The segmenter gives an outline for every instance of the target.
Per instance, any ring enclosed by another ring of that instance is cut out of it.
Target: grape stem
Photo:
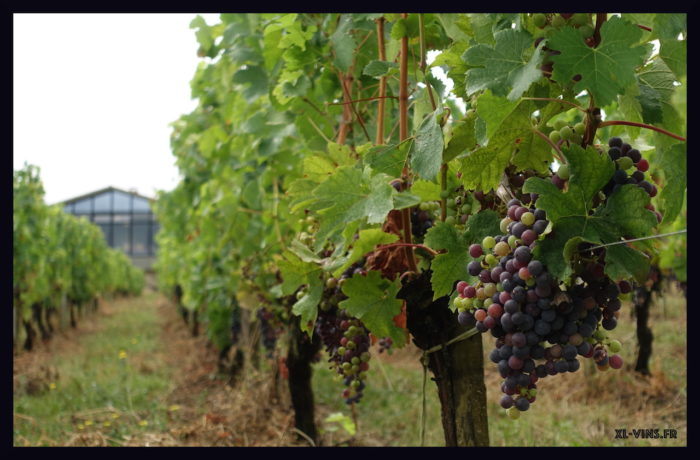
[[[637,24],[638,27],[642,29],[647,31],[652,32],[652,29],[649,27],[639,24]]]
[[[434,256],[441,254],[431,248],[421,244],[407,243],[394,243],[382,246],[378,246],[376,250],[380,250],[389,249],[395,247],[407,247],[420,248],[425,250]]]
[[[602,128],[606,126],[619,125],[624,125],[637,127],[644,128],[656,131],[678,140],[685,142],[686,139],[678,135],[657,127],[650,125],[642,123],[626,121],[622,120],[612,120],[606,121],[600,123],[598,127]]]
[[[338,102],[332,103],[326,102],[326,105],[342,105],[351,104],[357,102],[361,102],[377,100],[386,99],[398,99],[398,97],[394,96],[374,96],[376,97],[372,97],[352,100],[342,102]]]
[[[341,78],[341,85],[343,89],[345,98],[344,104],[349,104],[368,141],[371,142],[371,138],[366,128],[364,121],[361,116],[358,112],[356,108],[352,99],[348,85],[352,84],[352,78],[348,73],[345,78]]]
[[[557,144],[556,144],[547,136],[543,133],[535,128],[533,128],[533,131],[539,136],[547,142],[558,154],[555,154],[555,158],[556,156],[558,162],[562,164],[566,164],[566,162],[563,157],[563,155],[560,149]]]
[[[589,248],[579,251],[580,252],[585,252],[590,251],[601,248],[614,245],[624,244],[637,241],[652,239],[680,234],[687,233],[687,229],[661,234],[654,235],[632,239],[622,240],[622,241],[605,244],[600,245]]]

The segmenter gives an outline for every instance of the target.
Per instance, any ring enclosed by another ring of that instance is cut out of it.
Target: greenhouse
[[[128,192],[113,187],[109,187],[68,200],[63,203],[65,211],[80,216],[85,216],[102,230],[106,240],[110,247],[122,250],[139,266],[146,268],[152,265],[157,247],[154,237],[158,230],[158,226],[150,205],[153,200],[133,192]]]

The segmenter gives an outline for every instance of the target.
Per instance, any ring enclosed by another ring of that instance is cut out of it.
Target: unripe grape
[[[496,242],[494,238],[490,236],[488,236],[484,238],[482,242],[482,246],[486,249],[492,249],[496,244]]]
[[[562,139],[567,140],[571,139],[571,138],[573,134],[573,130],[568,126],[563,126],[559,131],[560,135]]]
[[[561,165],[560,165],[557,171],[557,176],[563,180],[568,180],[570,177],[570,169],[568,164],[563,164]]]
[[[617,160],[616,161],[618,165],[620,170],[626,170],[632,167],[633,163],[632,159],[626,156],[622,156],[624,157],[621,157]]]
[[[452,226],[454,226],[456,222],[456,220],[455,216],[447,216],[445,219],[445,224]]]
[[[619,352],[621,349],[621,343],[617,340],[612,340],[609,345],[609,347],[608,347],[610,352],[615,353]]]
[[[589,18],[589,14],[585,13],[576,13],[571,17],[570,22],[571,24],[577,26],[582,26],[588,23]]]
[[[326,287],[329,289],[334,289],[336,286],[337,288],[338,281],[336,278],[330,277],[326,282]]]
[[[440,197],[444,199],[446,199],[449,195],[449,191],[447,190],[442,190],[440,193]]]
[[[587,24],[581,26],[578,30],[580,35],[584,38],[586,38],[591,37],[594,33],[594,28],[591,26]]]
[[[430,208],[430,203],[428,202],[421,202],[419,205],[419,209],[423,211],[428,211]]]
[[[471,205],[468,203],[464,203],[466,204],[463,204],[460,210],[462,214],[469,214],[471,211]]]
[[[566,24],[566,20],[560,15],[554,15],[551,21],[552,26],[556,28],[560,28]]]
[[[580,122],[574,125],[574,132],[579,135],[583,135],[585,132],[585,123],[581,122]]]
[[[505,217],[505,218],[501,220],[500,225],[500,230],[502,233],[506,233],[507,231],[508,225],[512,222],[513,222],[509,217]]]
[[[485,261],[487,265],[491,267],[495,266],[498,262],[498,261],[494,255],[492,254],[487,254],[485,258]]]
[[[528,226],[529,226],[533,225],[535,221],[535,217],[533,213],[528,211],[524,213],[521,217],[520,221],[524,224]]]
[[[502,241],[498,243],[497,243],[494,248],[494,252],[499,256],[506,256],[510,251],[511,250],[508,244],[508,243]]]
[[[540,28],[540,29],[544,27],[547,21],[545,14],[539,13],[534,13],[532,17],[533,23],[535,27]]]
[[[520,411],[515,407],[511,407],[507,409],[506,412],[509,418],[515,420],[519,418],[520,416]]]
[[[555,121],[553,126],[555,130],[559,131],[560,130],[564,127],[566,126],[566,121],[562,120],[563,119],[559,119]]]
[[[552,142],[557,143],[561,140],[561,136],[558,130],[554,130],[550,132],[549,137],[549,138]]]

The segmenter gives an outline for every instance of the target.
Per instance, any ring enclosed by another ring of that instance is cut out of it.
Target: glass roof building
[[[96,225],[100,227],[109,246],[122,250],[131,258],[135,265],[144,268],[150,268],[154,261],[157,248],[154,236],[157,232],[159,227],[150,205],[154,200],[135,193],[111,187],[93,192],[63,202],[64,210],[77,216],[84,216]]]

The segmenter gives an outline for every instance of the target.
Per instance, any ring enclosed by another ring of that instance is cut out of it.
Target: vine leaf
[[[660,152],[659,165],[663,171],[665,179],[665,183],[658,199],[663,215],[662,223],[668,223],[673,221],[681,211],[684,199],[687,183],[686,151],[687,147],[685,143],[680,144],[675,144],[669,148],[665,149]]]
[[[431,279],[431,283],[434,295],[433,300],[451,293],[455,282],[460,280],[464,280],[468,275],[467,268],[468,252],[468,247],[459,234],[456,228],[443,222],[439,222],[429,229],[424,240],[426,245],[436,250],[447,250],[446,253],[439,254],[432,260],[431,265],[432,272]]]
[[[411,155],[411,168],[423,178],[429,180],[434,180],[439,172],[442,162],[442,155],[444,144],[444,140],[442,130],[437,121],[437,111],[434,111],[427,117],[423,121],[419,127],[416,134]]]
[[[552,36],[548,44],[550,48],[558,50],[562,54],[550,56],[554,64],[552,78],[563,85],[568,84],[574,76],[580,74],[581,78],[573,87],[576,92],[589,90],[598,106],[604,106],[615,100],[618,94],[624,92],[625,88],[635,82],[635,68],[643,64],[645,52],[645,47],[637,45],[642,33],[641,29],[619,17],[612,17],[602,25],[600,31],[601,41],[597,48],[588,47],[579,33],[574,27],[566,26]]]
[[[569,191],[563,192],[549,182],[536,178],[529,178],[522,189],[526,193],[540,193],[536,206],[547,213],[547,217],[552,223],[552,231],[537,247],[538,256],[552,274],[561,280],[567,280],[571,275],[570,261],[576,254],[574,243],[585,241],[596,244],[604,244],[618,242],[624,237],[629,238],[645,236],[649,234],[657,222],[654,213],[644,208],[649,202],[649,196],[645,191],[634,185],[624,185],[609,196],[605,206],[597,208],[593,215],[589,215],[586,196],[586,184],[569,183]],[[606,264],[606,273],[612,278],[617,280],[634,275],[639,282],[641,274],[648,272],[648,258],[635,249],[628,247],[624,250],[613,249],[612,264]],[[642,261],[646,261],[646,269],[639,265]],[[570,162],[572,171],[575,163]],[[588,156],[578,159],[582,162]],[[579,238],[572,243],[572,238]],[[587,168],[580,167],[584,172]],[[574,179],[573,173],[570,182]]]
[[[443,162],[447,163],[467,150],[473,149],[476,147],[475,120],[471,119],[462,119],[456,123],[452,129],[452,135],[443,154]]]
[[[488,190],[498,188],[504,169],[512,162],[521,170],[530,168],[544,173],[552,158],[550,145],[536,133],[531,121],[531,114],[538,108],[543,116],[541,123],[545,123],[548,119],[564,110],[563,105],[553,102],[540,109],[531,99],[512,102],[503,97],[494,96],[488,89],[477,101],[479,118],[486,124],[485,136],[488,143],[471,152],[460,160],[460,170],[465,188]]]
[[[341,231],[345,225],[351,222],[367,218],[368,223],[375,224],[383,222],[386,214],[394,208],[393,198],[395,190],[388,182],[386,175],[382,174],[371,176],[369,170],[362,171],[352,166],[344,166],[337,169],[333,175],[313,190],[313,196],[317,200],[314,207],[322,218],[320,227],[316,236],[316,244],[319,250],[329,237]]]
[[[351,14],[342,14],[337,28],[330,38],[331,44],[334,51],[334,65],[343,72],[347,71],[352,64],[354,57],[354,50],[356,45],[354,37],[350,33],[351,28],[353,23]]]
[[[528,32],[511,29],[495,32],[495,44],[492,46],[481,44],[469,48],[463,55],[463,60],[470,66],[476,67],[466,71],[466,87],[467,95],[486,89],[491,89],[495,95],[507,96],[509,100],[516,100],[535,82],[543,76],[539,67],[543,57],[541,52],[544,42],[540,43],[532,55],[528,57],[532,48],[533,38]]]
[[[381,272],[372,270],[365,276],[357,274],[350,278],[345,280],[341,288],[344,294],[349,298],[340,302],[339,307],[345,309],[350,315],[360,319],[369,330],[377,337],[391,337],[394,343],[399,347],[403,346],[405,342],[405,332],[395,324],[393,318],[401,312],[402,301],[395,297],[400,288],[400,282],[398,278],[393,282],[381,277]]]
[[[448,252],[439,254],[431,261],[431,282],[434,294],[433,300],[451,293],[455,282],[462,280],[470,281],[472,277],[467,273],[467,264],[471,259],[468,253],[468,245],[482,240],[485,236],[498,234],[499,230],[500,217],[495,211],[485,210],[471,216],[467,223],[467,228],[463,234],[459,234],[454,226],[439,222],[426,233],[425,244],[435,250],[444,250]]]
[[[312,331],[317,315],[318,310],[317,307],[321,300],[323,289],[323,284],[321,278],[321,266],[313,262],[306,262],[293,252],[287,249],[282,255],[282,260],[278,261],[278,265],[283,281],[281,288],[282,295],[292,295],[301,285],[308,285],[307,293],[295,303],[292,308],[292,312],[296,315],[301,317],[301,329],[311,336]]]
[[[370,62],[365,66],[363,70],[363,74],[373,77],[378,78],[388,75],[391,71],[398,68],[398,64],[393,62],[375,60]]]

